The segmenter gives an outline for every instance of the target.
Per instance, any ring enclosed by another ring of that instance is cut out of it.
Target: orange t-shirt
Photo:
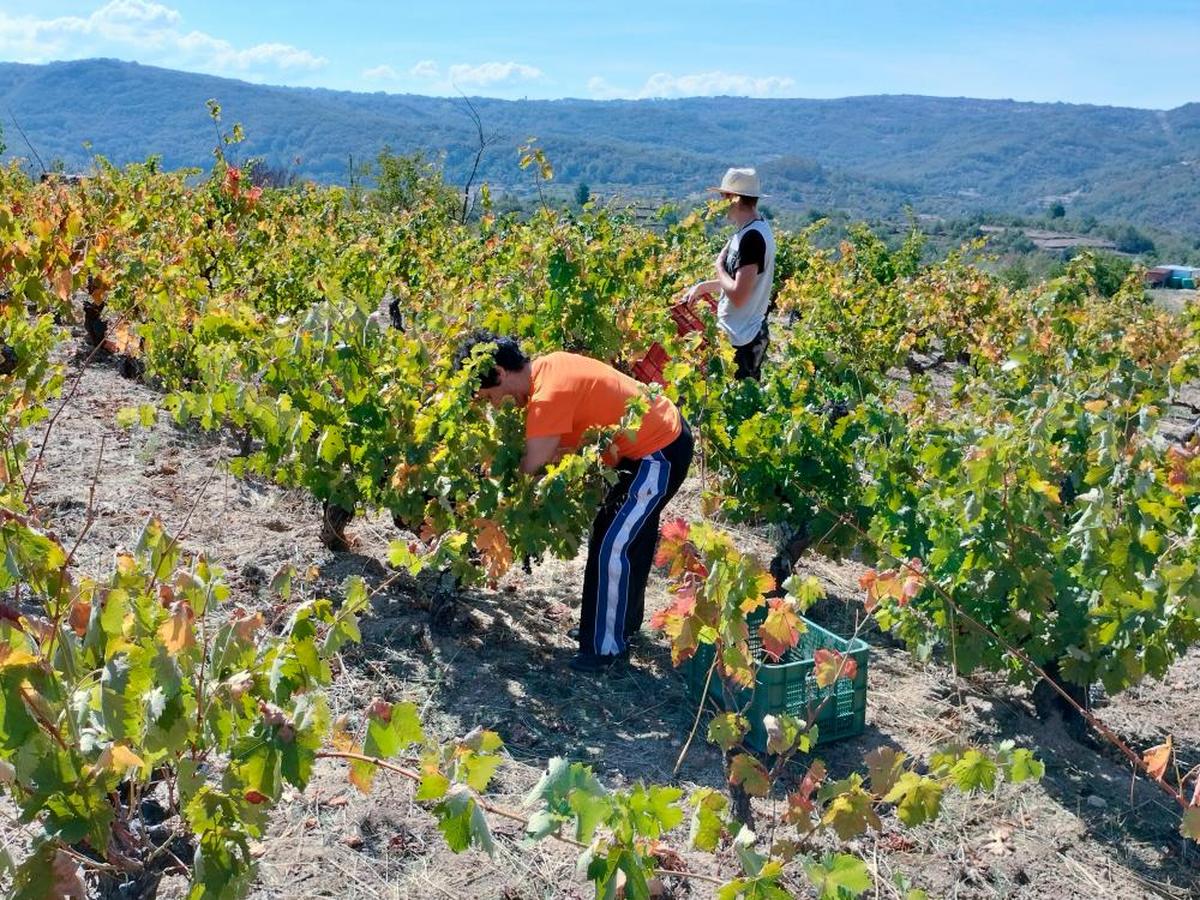
[[[646,391],[644,385],[596,359],[565,352],[556,352],[534,359],[531,364],[531,390],[526,411],[526,438],[561,436],[560,445],[569,450],[577,449],[586,430],[617,425],[626,414],[628,401]],[[652,401],[633,440],[623,435],[615,439],[617,458],[639,459],[669,445],[682,432],[682,421],[679,411],[669,399],[660,395]]]

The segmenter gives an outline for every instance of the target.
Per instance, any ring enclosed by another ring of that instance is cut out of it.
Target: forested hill
[[[487,130],[502,137],[485,155],[481,174],[498,187],[528,186],[528,175],[517,168],[516,146],[536,135],[554,165],[558,184],[654,198],[682,198],[705,188],[730,164],[758,164],[777,208],[842,209],[858,215],[890,215],[910,206],[918,213],[953,215],[979,210],[1027,215],[1060,198],[1073,215],[1092,215],[1181,231],[1200,230],[1200,102],[1169,111],[910,96],[873,96],[830,100],[755,100],[733,97],[629,101],[473,101]],[[474,152],[474,127],[462,99],[274,87],[108,60],[89,60],[36,66],[0,63],[0,114],[9,156],[31,155],[12,121],[16,118],[43,161],[60,160],[70,169],[82,169],[94,152],[121,164],[158,153],[167,167],[208,165],[215,139],[204,101],[214,97],[224,106],[226,123],[243,122],[248,138],[236,151],[243,157],[258,156],[324,182],[346,181],[349,161],[371,159],[386,143],[399,152],[420,149],[444,158],[449,180],[462,180]]]

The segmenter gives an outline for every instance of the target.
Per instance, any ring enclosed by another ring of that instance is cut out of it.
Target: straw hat
[[[756,169],[731,167],[724,174],[720,186],[709,188],[709,190],[726,194],[732,194],[747,197],[759,198],[767,196],[761,193],[759,178]]]

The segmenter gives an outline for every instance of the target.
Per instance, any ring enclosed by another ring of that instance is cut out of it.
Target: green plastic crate
[[[785,713],[806,721],[829,694],[834,694],[816,716],[819,745],[861,734],[865,723],[869,647],[861,640],[843,638],[806,619],[807,631],[801,635],[798,644],[778,662],[771,662],[762,651],[757,629],[766,614],[751,616],[750,648],[760,661],[755,689],[741,689],[735,699],[738,708],[745,707],[750,729],[745,741],[753,749],[765,752],[767,739],[763,722],[764,716]],[[836,650],[853,658],[858,665],[854,679],[840,678],[834,685],[823,688],[818,686],[813,675],[813,653],[822,647]],[[690,697],[699,702],[713,657],[714,646],[702,644],[691,658],[683,664]],[[714,672],[708,694],[720,705],[724,705],[718,673]]]

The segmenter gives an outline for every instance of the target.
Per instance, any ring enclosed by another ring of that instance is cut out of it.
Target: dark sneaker
[[[572,626],[566,633],[567,637],[574,641],[578,641],[580,636],[580,629],[576,626]],[[640,629],[630,634],[626,635],[626,641],[629,642],[636,640],[643,633]]]
[[[592,674],[599,674],[607,671],[619,660],[623,659],[625,655],[614,655],[602,656],[591,653],[578,652],[570,660],[568,664],[569,668],[578,672]]]

